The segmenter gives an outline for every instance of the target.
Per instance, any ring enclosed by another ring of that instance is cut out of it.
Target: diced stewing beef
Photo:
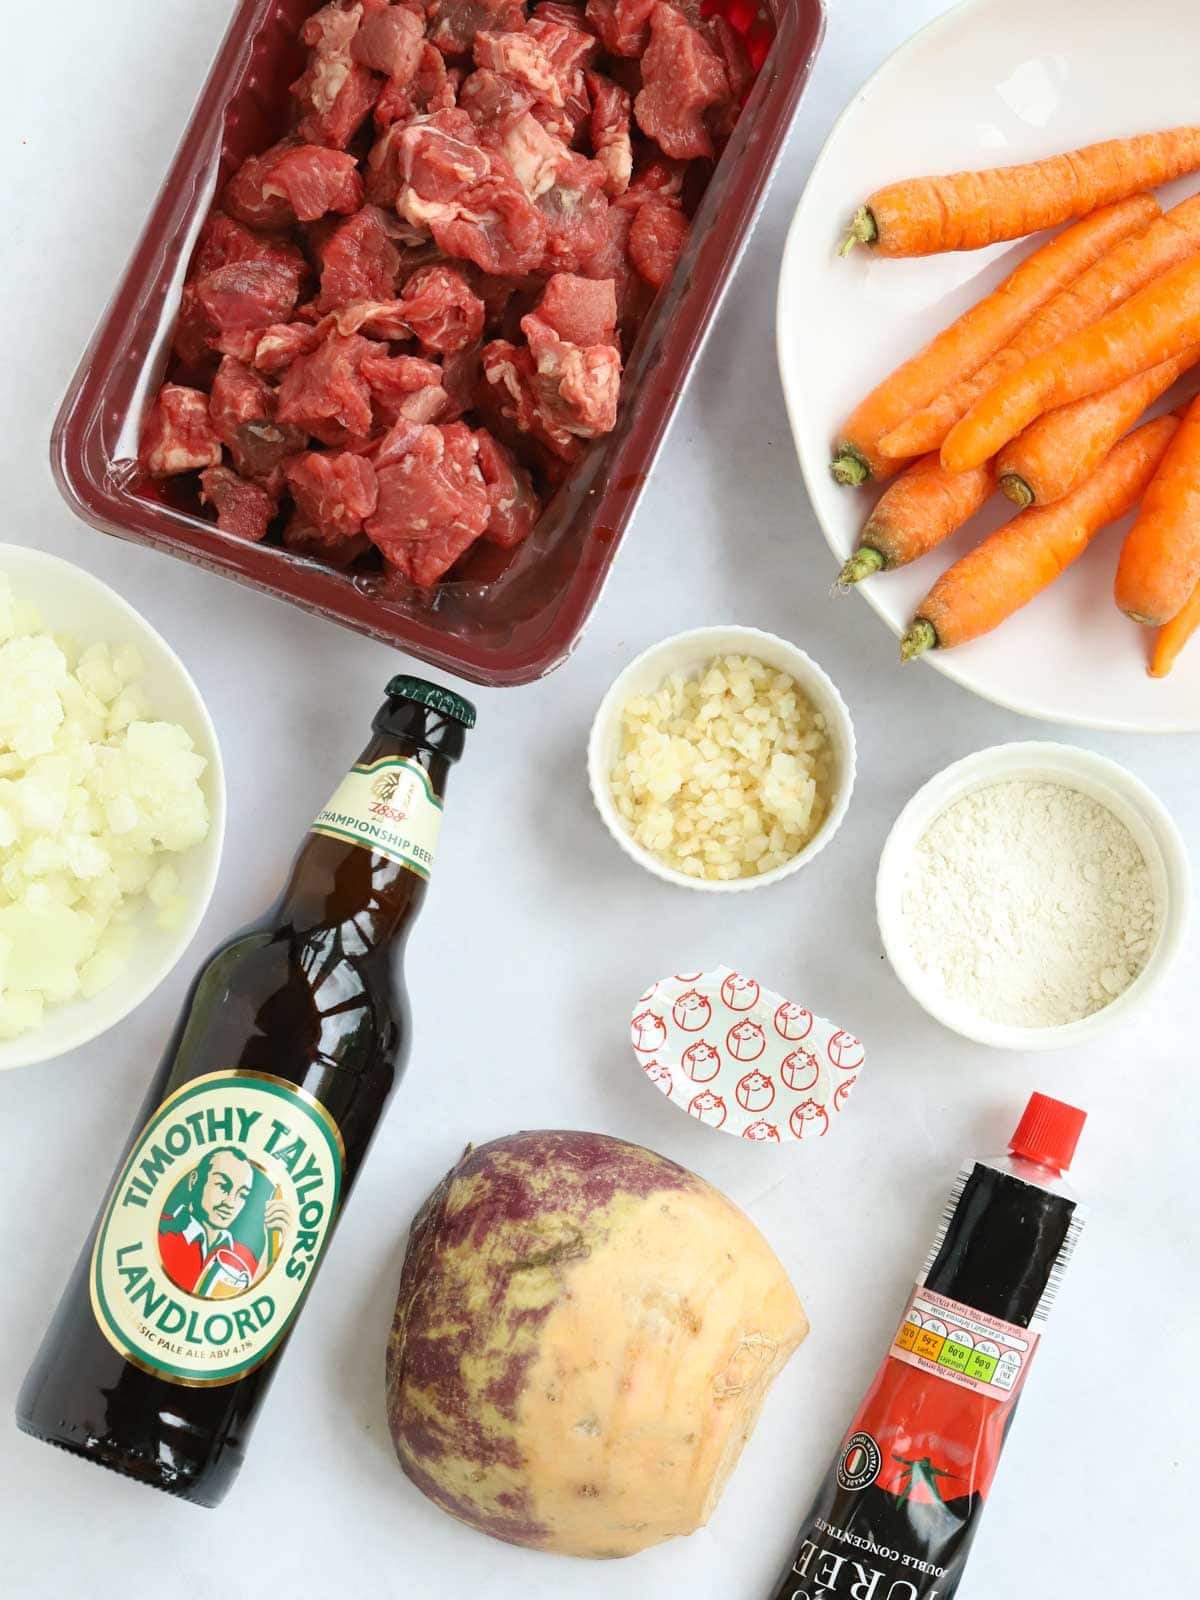
[[[294,129],[233,172],[197,241],[174,335],[180,382],[165,383],[145,418],[141,461],[151,477],[199,473],[199,495],[224,533],[255,542],[271,536],[299,555],[344,568],[376,550],[391,581],[432,586],[480,539],[510,550],[530,535],[549,491],[616,421],[623,357],[656,291],[670,280],[689,233],[681,194],[688,161],[712,159],[728,134],[752,77],[745,44],[728,22],[664,0],[489,0],[330,0],[302,26],[309,61],[293,86]]]

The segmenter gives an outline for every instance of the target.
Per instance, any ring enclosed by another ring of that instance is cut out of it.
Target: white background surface
[[[1038,1059],[996,1055],[941,1032],[901,992],[882,959],[872,917],[872,876],[888,825],[910,793],[937,767],[988,742],[1056,733],[984,704],[921,667],[898,674],[892,637],[864,606],[827,601],[833,565],[804,501],[775,375],[772,341],[776,261],[793,204],[832,118],[888,50],[941,7],[937,0],[835,0],[827,42],[762,220],[587,637],[572,661],[541,686],[477,694],[481,720],[452,786],[436,879],[408,962],[417,1020],[413,1060],[262,1416],[243,1477],[217,1513],[177,1503],[27,1440],[0,1418],[0,1595],[42,1600],[168,1592],[209,1600],[292,1593],[514,1599],[536,1586],[571,1596],[765,1600],[799,1521],[890,1335],[960,1157],[997,1148],[1035,1086],[1092,1110],[1076,1175],[1095,1208],[1011,1439],[962,1593],[978,1600],[1190,1593],[1195,1585],[1197,1230],[1194,943],[1155,1012],[1090,1052]],[[140,607],[191,665],[215,717],[229,769],[230,828],[223,872],[203,933],[174,976],[117,1031],[73,1057],[0,1080],[0,1407],[6,1415],[101,1196],[193,967],[207,946],[269,902],[305,827],[358,750],[396,655],[292,609],[74,523],[57,498],[45,460],[52,415],[155,192],[231,7],[225,2],[66,1],[5,9],[6,83],[2,104],[5,532],[88,565]],[[814,1332],[784,1373],[710,1528],[618,1567],[532,1555],[483,1540],[424,1503],[393,1461],[382,1411],[382,1358],[409,1217],[464,1144],[534,1125],[581,1126],[641,1140],[690,1165],[740,1200],[775,1245],[807,1305]],[[711,899],[659,884],[623,860],[591,811],[582,770],[591,711],[623,662],[666,631],[727,619],[785,632],[811,651],[839,683],[857,720],[860,784],[841,836],[806,872],[763,894]],[[656,975],[725,960],[861,1033],[871,1056],[840,1136],[800,1150],[749,1148],[688,1122],[639,1079],[624,1028],[633,1000]],[[1080,740],[1125,762],[1158,789],[1192,839],[1200,826],[1195,741],[1087,735]]]

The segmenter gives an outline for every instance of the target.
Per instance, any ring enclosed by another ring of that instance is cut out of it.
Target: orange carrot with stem
[[[1200,362],[1200,344],[1158,366],[1134,376],[1116,387],[1044,414],[1002,451],[995,461],[1000,490],[1022,510],[1031,505],[1047,506],[1067,495],[1093,472],[1123,434],[1185,371]]]
[[[913,463],[883,494],[861,532],[856,552],[846,561],[838,581],[843,586],[853,585],[882,570],[890,570],[916,560],[949,538],[976,513],[995,489],[995,475],[990,463],[967,474],[947,474],[935,452]]]
[[[1031,361],[991,389],[951,431],[941,448],[942,463],[951,471],[967,470],[992,457],[1043,413],[1110,388],[1177,355],[1200,340],[1200,255],[1196,255],[1152,282],[1117,309]]]
[[[1199,584],[1180,612],[1157,632],[1148,673],[1155,678],[1165,677],[1170,673],[1181,651],[1192,636],[1200,627],[1200,586]]]
[[[1153,188],[1200,167],[1200,126],[1185,126],[1161,132],[1103,142],[1033,163],[905,180],[875,191],[856,215],[840,250],[844,255],[860,243],[885,256],[909,256],[975,249],[1058,225],[1137,192]]]
[[[955,647],[990,632],[1045,589],[1082,554],[1098,531],[1127,513],[1139,501],[1181,424],[1174,416],[1165,416],[1143,425],[1120,442],[1092,476],[1073,493],[1049,508],[1030,508],[991,535],[944,573],[923,601],[901,643],[901,661],[908,661],[931,649]]]
[[[1000,285],[883,381],[854,411],[842,431],[832,469],[838,482],[858,485],[869,477],[890,478],[905,464],[880,456],[878,441],[915,410],[929,403],[955,381],[972,372],[1007,343],[1035,311],[1104,255],[1116,242],[1146,227],[1159,211],[1151,196],[1139,195],[1099,212],[1063,232],[1026,259]]]
[[[1184,608],[1200,580],[1200,397],[1193,401],[1144,497],[1138,516],[1125,542],[1118,566],[1114,591],[1118,607],[1137,622],[1152,626],[1166,625]]]
[[[974,374],[957,383],[882,439],[879,451],[888,457],[906,458],[940,448],[951,428],[985,392],[1034,356],[1054,346],[1124,302],[1141,288],[1200,250],[1200,195],[1193,196],[1151,222],[1147,229],[1119,243],[1030,319],[1013,341]]]

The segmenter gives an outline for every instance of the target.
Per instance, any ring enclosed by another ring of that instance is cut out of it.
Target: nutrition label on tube
[[[945,1296],[918,1286],[914,1291],[890,1352],[891,1356],[969,1389],[1005,1401],[1012,1399],[1022,1383],[1036,1348],[1038,1333],[978,1312]]]

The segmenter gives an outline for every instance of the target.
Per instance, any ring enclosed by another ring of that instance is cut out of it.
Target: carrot
[[[939,252],[975,249],[1049,228],[1200,168],[1200,126],[1185,126],[1162,132],[1103,142],[1033,163],[901,181],[875,191],[856,215],[840,250],[844,255],[861,242],[883,256],[921,256]]]
[[[1021,513],[986,539],[943,574],[922,603],[901,643],[901,661],[908,661],[933,648],[951,648],[987,634],[1050,585],[1081,554],[1098,531],[1127,513],[1143,494],[1180,425],[1174,416],[1165,416],[1143,425],[1116,446],[1094,474],[1072,494],[1048,508],[1033,508]]]
[[[1124,432],[1187,370],[1200,361],[1200,344],[1167,361],[1108,390],[1044,414],[1003,450],[995,462],[1000,489],[1022,509],[1033,504],[1044,506],[1062,498],[1092,474]]]
[[[880,441],[882,455],[906,458],[940,448],[951,428],[989,388],[1037,354],[1056,345],[1128,299],[1142,287],[1200,250],[1200,198],[1197,194],[1151,222],[1146,230],[1122,241],[1046,305],[1019,332],[1015,339],[977,372],[959,382]]]
[[[1198,585],[1180,612],[1160,629],[1157,634],[1149,668],[1150,675],[1158,679],[1168,675],[1183,648],[1200,626],[1200,585]]]
[[[1160,364],[1200,341],[1200,253],[1147,285],[1123,305],[1034,359],[990,389],[953,428],[942,446],[942,461],[949,471],[964,471],[990,458],[1045,412],[1116,386],[1135,374]]]
[[[1188,408],[1181,426],[1145,494],[1138,516],[1124,544],[1117,570],[1115,596],[1118,607],[1137,622],[1152,626],[1164,626],[1183,609],[1200,579],[1200,396]]]
[[[868,477],[889,477],[899,471],[904,462],[888,461],[878,453],[879,440],[915,410],[929,403],[953,383],[974,370],[1008,342],[1034,312],[1133,230],[1146,227],[1159,210],[1151,196],[1139,195],[1102,210],[1059,234],[1026,259],[995,289],[889,376],[856,409],[844,427],[832,469],[838,482],[858,484]]]
[[[843,587],[855,584],[879,571],[909,564],[942,543],[969,520],[995,489],[995,473],[990,463],[967,474],[947,474],[935,452],[913,463],[883,494],[861,532],[856,552],[847,560],[838,580]]]

